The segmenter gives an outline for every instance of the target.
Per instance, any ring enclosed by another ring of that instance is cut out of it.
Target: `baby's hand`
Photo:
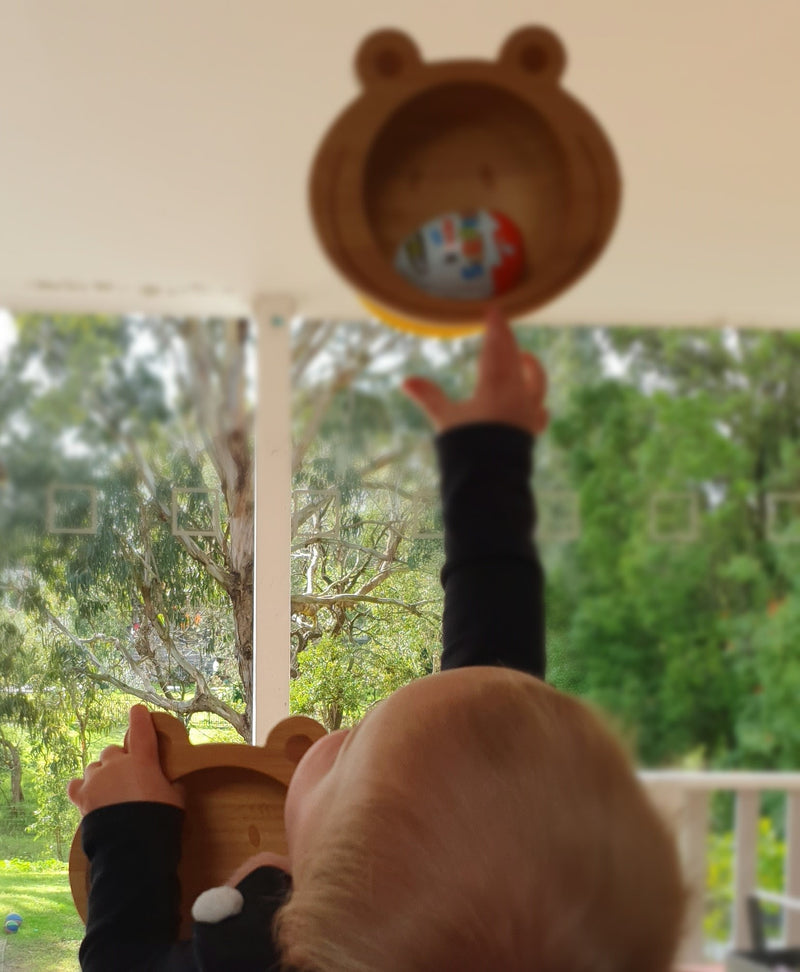
[[[537,435],[545,430],[549,417],[544,405],[547,383],[543,367],[534,355],[519,350],[508,322],[497,310],[491,310],[487,316],[485,339],[479,362],[478,382],[472,397],[463,401],[452,401],[438,385],[424,378],[410,377],[403,382],[403,390],[426,414],[437,432],[443,432],[458,426],[476,423],[499,422],[515,426]]]
[[[183,807],[184,803],[181,788],[171,783],[164,775],[160,766],[156,731],[149,712],[144,705],[134,705],[129,712],[129,729],[123,746],[109,746],[102,751],[98,760],[87,767],[83,779],[72,779],[67,788],[67,795],[83,815],[101,807],[128,802],[158,802]]]

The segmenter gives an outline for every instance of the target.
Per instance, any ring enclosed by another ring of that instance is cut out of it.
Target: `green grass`
[[[0,860],[0,919],[13,910],[23,916],[23,923],[16,935],[3,935],[0,950],[5,945],[4,972],[78,972],[78,947],[83,934],[83,925],[73,905],[66,868],[28,871],[7,866]]]

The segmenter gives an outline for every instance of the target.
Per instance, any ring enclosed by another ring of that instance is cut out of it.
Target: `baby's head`
[[[320,740],[301,761],[287,797],[286,818],[294,891],[276,919],[286,960],[293,968],[323,972],[443,972],[450,969],[541,972],[667,972],[680,932],[684,896],[676,851],[667,830],[641,788],[619,743],[590,708],[520,672],[499,668],[468,668],[434,675],[408,685],[380,704],[356,729]]]

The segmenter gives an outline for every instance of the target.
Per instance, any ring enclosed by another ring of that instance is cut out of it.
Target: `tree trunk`
[[[24,802],[24,796],[22,788],[22,767],[19,752],[16,747],[12,747],[13,753],[13,757],[11,765],[11,799],[12,805],[18,805]]]
[[[19,809],[20,804],[24,803],[24,796],[22,788],[22,766],[19,749],[6,739],[0,738],[0,745],[5,753],[4,761],[10,772],[10,795],[12,810]]]
[[[233,611],[238,669],[240,675],[245,705],[242,732],[246,741],[250,741],[252,725],[253,667],[253,633],[254,615],[253,592],[253,565],[252,560],[244,565],[235,588],[230,593]]]

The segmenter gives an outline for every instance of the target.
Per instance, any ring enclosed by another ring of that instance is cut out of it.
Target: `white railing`
[[[790,897],[800,897],[800,773],[725,771],[700,772],[686,771],[642,771],[639,775],[654,801],[665,814],[677,834],[687,882],[690,889],[689,911],[681,958],[685,962],[700,962],[705,956],[703,921],[705,907],[710,796],[717,791],[732,792],[735,796],[733,929],[732,946],[745,948],[750,946],[746,899],[757,889],[757,856],[760,795],[765,792],[782,792],[786,794],[786,859],[784,863],[784,894]],[[792,909],[784,911],[784,938],[792,944],[800,943],[800,912]]]

